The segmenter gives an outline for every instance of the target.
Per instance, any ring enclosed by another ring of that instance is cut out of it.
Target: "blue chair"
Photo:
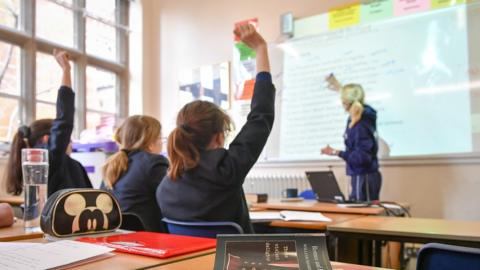
[[[299,197],[301,197],[305,199],[314,199],[312,200],[316,199],[316,196],[312,189],[308,189],[303,191],[299,194]]]
[[[163,218],[162,221],[166,223],[169,233],[173,234],[182,235],[203,237],[212,238],[216,238],[217,234],[243,234],[243,230],[237,223],[231,222],[196,222],[178,221],[166,218]]]
[[[420,250],[417,257],[417,270],[446,270],[469,269],[480,269],[480,249],[466,247],[434,243],[430,243],[423,246]]]

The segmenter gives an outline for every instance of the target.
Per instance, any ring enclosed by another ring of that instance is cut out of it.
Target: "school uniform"
[[[379,167],[377,155],[378,151],[378,142],[376,136],[376,124],[377,114],[375,110],[368,105],[364,105],[364,110],[360,120],[351,128],[348,127],[352,119],[348,118],[347,127],[344,136],[344,142],[346,147],[345,151],[340,151],[339,156],[346,161],[346,167],[347,175],[351,176],[352,191],[349,197],[352,200],[365,201],[378,200],[382,181],[381,175],[379,171]]]
[[[251,110],[243,127],[227,149],[222,148],[211,150],[201,150],[199,165],[185,172],[177,180],[172,180],[167,175],[160,185],[157,190],[157,200],[164,216],[175,220],[188,221],[230,221],[239,224],[243,229],[245,233],[254,233],[250,220],[247,206],[242,186],[246,176],[257,160],[265,144],[273,126],[274,116],[275,89],[269,72],[262,72],[257,75],[251,105]]]
[[[49,196],[58,190],[70,188],[92,188],[92,185],[84,168],[79,162],[71,158],[66,152],[67,148],[71,141],[71,136],[73,129],[75,106],[74,102],[75,98],[75,94],[71,88],[66,86],[61,86],[58,92],[56,107],[56,117],[53,122],[48,142],[46,145],[36,145],[36,147],[49,149],[49,168],[48,183],[47,187]]]
[[[168,161],[164,156],[150,153],[138,150],[128,153],[128,169],[115,183],[111,191],[118,201],[120,205],[122,212],[127,212],[136,214],[143,222],[146,231],[166,232],[165,228],[161,220],[163,217],[157,203],[155,193],[158,186],[164,177],[167,171],[169,165]]]

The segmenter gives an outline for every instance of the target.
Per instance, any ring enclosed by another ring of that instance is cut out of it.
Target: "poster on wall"
[[[203,100],[213,102],[223,109],[226,110],[230,109],[230,71],[229,62],[224,62],[219,64],[207,65],[199,67],[179,70],[179,95],[180,107],[194,100]]]

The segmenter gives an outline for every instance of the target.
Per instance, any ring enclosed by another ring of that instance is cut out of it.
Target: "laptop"
[[[362,207],[370,205],[368,202],[354,201],[348,201],[341,191],[335,176],[332,171],[315,171],[313,172],[306,172],[306,176],[311,186],[313,191],[316,195],[317,200],[321,202],[327,202],[341,204],[351,204],[351,207],[355,206]]]

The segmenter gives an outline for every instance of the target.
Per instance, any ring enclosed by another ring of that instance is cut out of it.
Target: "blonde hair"
[[[348,111],[351,121],[348,128],[351,128],[360,121],[362,114],[364,110],[364,100],[365,96],[364,91],[361,85],[357,84],[348,84],[343,86],[341,90],[341,98],[343,102],[351,104]]]
[[[137,150],[148,150],[149,146],[159,138],[161,133],[161,123],[156,119],[149,116],[136,115],[128,117],[116,131],[114,137],[115,141],[120,145],[121,150],[110,157],[103,166],[103,176],[104,182],[107,187],[112,188],[120,177],[128,170],[128,153]]]
[[[185,171],[196,167],[200,160],[200,151],[205,150],[214,136],[219,133],[224,132],[228,132],[232,126],[232,122],[229,116],[213,103],[206,101],[198,101],[189,102],[182,108],[178,114],[176,122],[177,126],[170,134],[168,138],[167,148],[170,164],[168,175],[173,181],[179,178]]]

